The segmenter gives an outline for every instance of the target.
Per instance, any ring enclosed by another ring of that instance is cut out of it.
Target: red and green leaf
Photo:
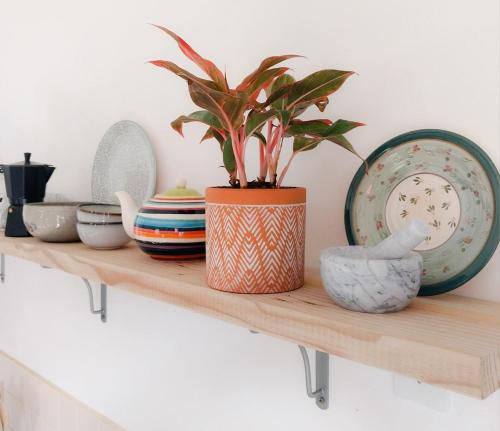
[[[246,100],[240,96],[235,96],[206,87],[194,81],[188,84],[191,97],[194,103],[204,109],[210,112],[219,118],[224,128],[229,131],[234,131],[240,127],[244,120],[243,114],[246,109]]]
[[[262,90],[264,90],[270,86],[276,78],[284,74],[289,69],[285,67],[280,68],[269,69],[260,74],[254,82],[247,88],[246,92],[248,96],[250,103],[255,102]]]
[[[241,91],[247,91],[250,86],[257,80],[263,72],[276,65],[286,60],[297,57],[302,57],[298,55],[282,55],[280,56],[275,56],[269,57],[263,60],[257,69],[245,78],[236,88],[236,90]]]
[[[179,47],[186,57],[192,61],[204,71],[217,85],[218,89],[228,91],[227,82],[224,75],[213,62],[200,56],[197,52],[178,35],[172,31],[162,26],[154,25],[156,27],[160,29],[173,38],[177,42]]]
[[[293,119],[290,123],[286,131],[288,136],[305,135],[320,136],[328,132],[332,124],[331,120],[325,119],[312,120],[304,121]]]
[[[236,161],[235,156],[233,151],[232,142],[231,138],[229,137],[223,144],[222,148],[223,154],[223,162],[224,166],[229,174],[231,175],[235,173],[236,169]]]
[[[324,139],[340,146],[354,154],[358,157],[363,160],[361,156],[356,151],[352,145],[344,135],[344,134],[357,127],[365,125],[362,123],[354,122],[341,119],[332,124],[328,124],[330,120],[314,120],[301,122],[296,120],[289,126],[288,131],[289,135],[295,136],[293,151],[306,151],[317,147]]]
[[[320,112],[324,112],[329,102],[329,98],[327,97],[322,97],[315,101],[314,103]]]
[[[366,161],[359,155],[352,145],[345,136],[341,135],[335,135],[325,138],[325,139],[338,145],[349,151],[365,162],[365,166],[366,165]]]
[[[314,138],[302,136],[297,136],[294,138],[293,147],[293,152],[301,152],[311,150],[317,147],[319,144],[323,139],[324,138]]]
[[[268,121],[276,116],[276,112],[272,111],[260,112],[252,111],[248,116],[246,121],[245,130],[245,135],[248,137],[253,135],[257,132],[259,132],[262,128]]]
[[[185,80],[189,82],[190,81],[198,82],[200,84],[213,89],[216,90],[218,89],[217,85],[213,82],[199,77],[178,66],[174,63],[166,60],[155,60],[148,62],[158,67],[164,68],[175,74]]]
[[[288,94],[292,87],[291,87],[296,81],[291,75],[287,74],[283,74],[276,79],[273,83],[271,87],[269,87],[267,93],[268,99],[275,99],[271,101],[273,108],[283,110],[286,106],[286,99]]]
[[[196,122],[200,122],[212,127],[216,129],[222,129],[222,125],[218,117],[212,113],[207,111],[196,111],[186,116],[184,115],[180,116],[175,120],[171,122],[171,127],[176,131],[183,137],[183,126],[185,123]]]
[[[328,69],[316,72],[308,76],[292,85],[292,88],[288,96],[287,107],[289,109],[298,104],[316,103],[320,99],[328,96],[338,90],[348,77],[352,75],[355,72]]]
[[[308,151],[313,149],[317,147],[322,141],[326,140],[334,143],[340,146],[349,151],[358,157],[362,160],[362,158],[356,151],[350,142],[342,135],[334,135],[336,136],[322,137],[315,137],[299,136],[295,136],[293,144],[293,152],[299,152]]]
[[[201,139],[199,143],[201,143],[205,141],[210,139],[215,138],[218,143],[221,150],[222,151],[223,151],[225,139],[223,135],[219,133],[220,132],[212,128],[208,128],[207,130]]]
[[[289,92],[291,88],[291,86],[285,86],[273,92],[272,92],[264,102],[255,104],[255,108],[261,110],[267,108],[270,104],[271,106],[272,104],[274,108],[274,103],[286,97]],[[275,108],[277,109],[281,109],[283,104],[281,103]]]
[[[206,140],[214,138],[218,141],[220,146],[221,150],[223,150],[223,144],[225,140],[223,136],[216,130],[211,127],[209,127],[201,139],[200,142],[201,143]]]
[[[303,135],[309,135],[325,137],[342,135],[357,127],[365,125],[362,123],[339,119],[332,124],[331,120],[326,119],[303,121],[295,119],[290,122],[287,132],[288,136]]]
[[[255,131],[253,134],[253,136],[257,138],[262,144],[267,145],[266,139],[264,135],[259,131]]]
[[[335,135],[342,135],[350,131],[355,128],[366,125],[364,123],[348,121],[348,120],[339,119],[333,123],[327,131],[323,134],[324,136]]]
[[[278,110],[277,111],[277,117],[278,117],[283,128],[283,130],[286,130],[292,117],[292,113],[289,111],[285,109],[280,109]]]

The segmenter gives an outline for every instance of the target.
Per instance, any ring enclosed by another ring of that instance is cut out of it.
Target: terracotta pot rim
[[[275,205],[304,204],[306,201],[306,189],[302,187],[292,187],[273,189],[238,189],[227,187],[207,187],[205,195],[207,204],[214,203],[212,204],[256,205]]]
[[[252,187],[246,188],[241,188],[226,186],[208,186],[207,189],[219,189],[235,191],[249,191],[253,190],[268,191],[277,191],[295,189],[305,189],[305,187],[299,186],[285,186],[277,188],[250,188]]]

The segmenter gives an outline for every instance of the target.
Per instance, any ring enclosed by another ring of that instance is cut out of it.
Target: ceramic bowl
[[[89,223],[109,223],[120,222],[122,221],[121,208],[119,205],[97,204],[85,204],[87,205],[82,205],[78,208],[77,215],[78,222]]]
[[[70,242],[79,241],[79,238],[76,227],[77,219],[76,215],[78,207],[83,202],[42,202],[40,203],[31,203],[23,205],[23,220],[27,230],[33,236],[47,242]]]
[[[92,223],[78,222],[77,227],[78,234],[83,243],[89,247],[95,249],[101,249],[105,250],[116,249],[124,246],[130,241],[130,237],[126,233],[121,222],[101,223]]]
[[[371,313],[383,313],[403,310],[418,293],[420,287],[422,268],[422,257],[414,251],[401,259],[382,260],[378,259],[367,259],[366,254],[366,248],[361,246],[352,246],[348,247],[334,247],[321,251],[321,275],[324,287],[328,294],[337,305],[350,310]]]

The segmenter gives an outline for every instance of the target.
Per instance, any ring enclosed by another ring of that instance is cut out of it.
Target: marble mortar
[[[422,267],[422,257],[417,252],[411,252],[401,259],[369,259],[368,254],[369,249],[361,246],[350,246],[348,247],[334,247],[323,250],[320,256],[323,285],[328,294],[337,305],[350,310],[371,313],[382,313],[398,311],[406,307],[418,293],[420,286]]]

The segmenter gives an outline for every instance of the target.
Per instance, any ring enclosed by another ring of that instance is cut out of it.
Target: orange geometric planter
[[[228,292],[261,294],[285,292],[300,288],[304,283],[304,267],[306,192],[305,188],[258,189],[208,188],[206,192],[206,240],[207,280],[209,287]]]

